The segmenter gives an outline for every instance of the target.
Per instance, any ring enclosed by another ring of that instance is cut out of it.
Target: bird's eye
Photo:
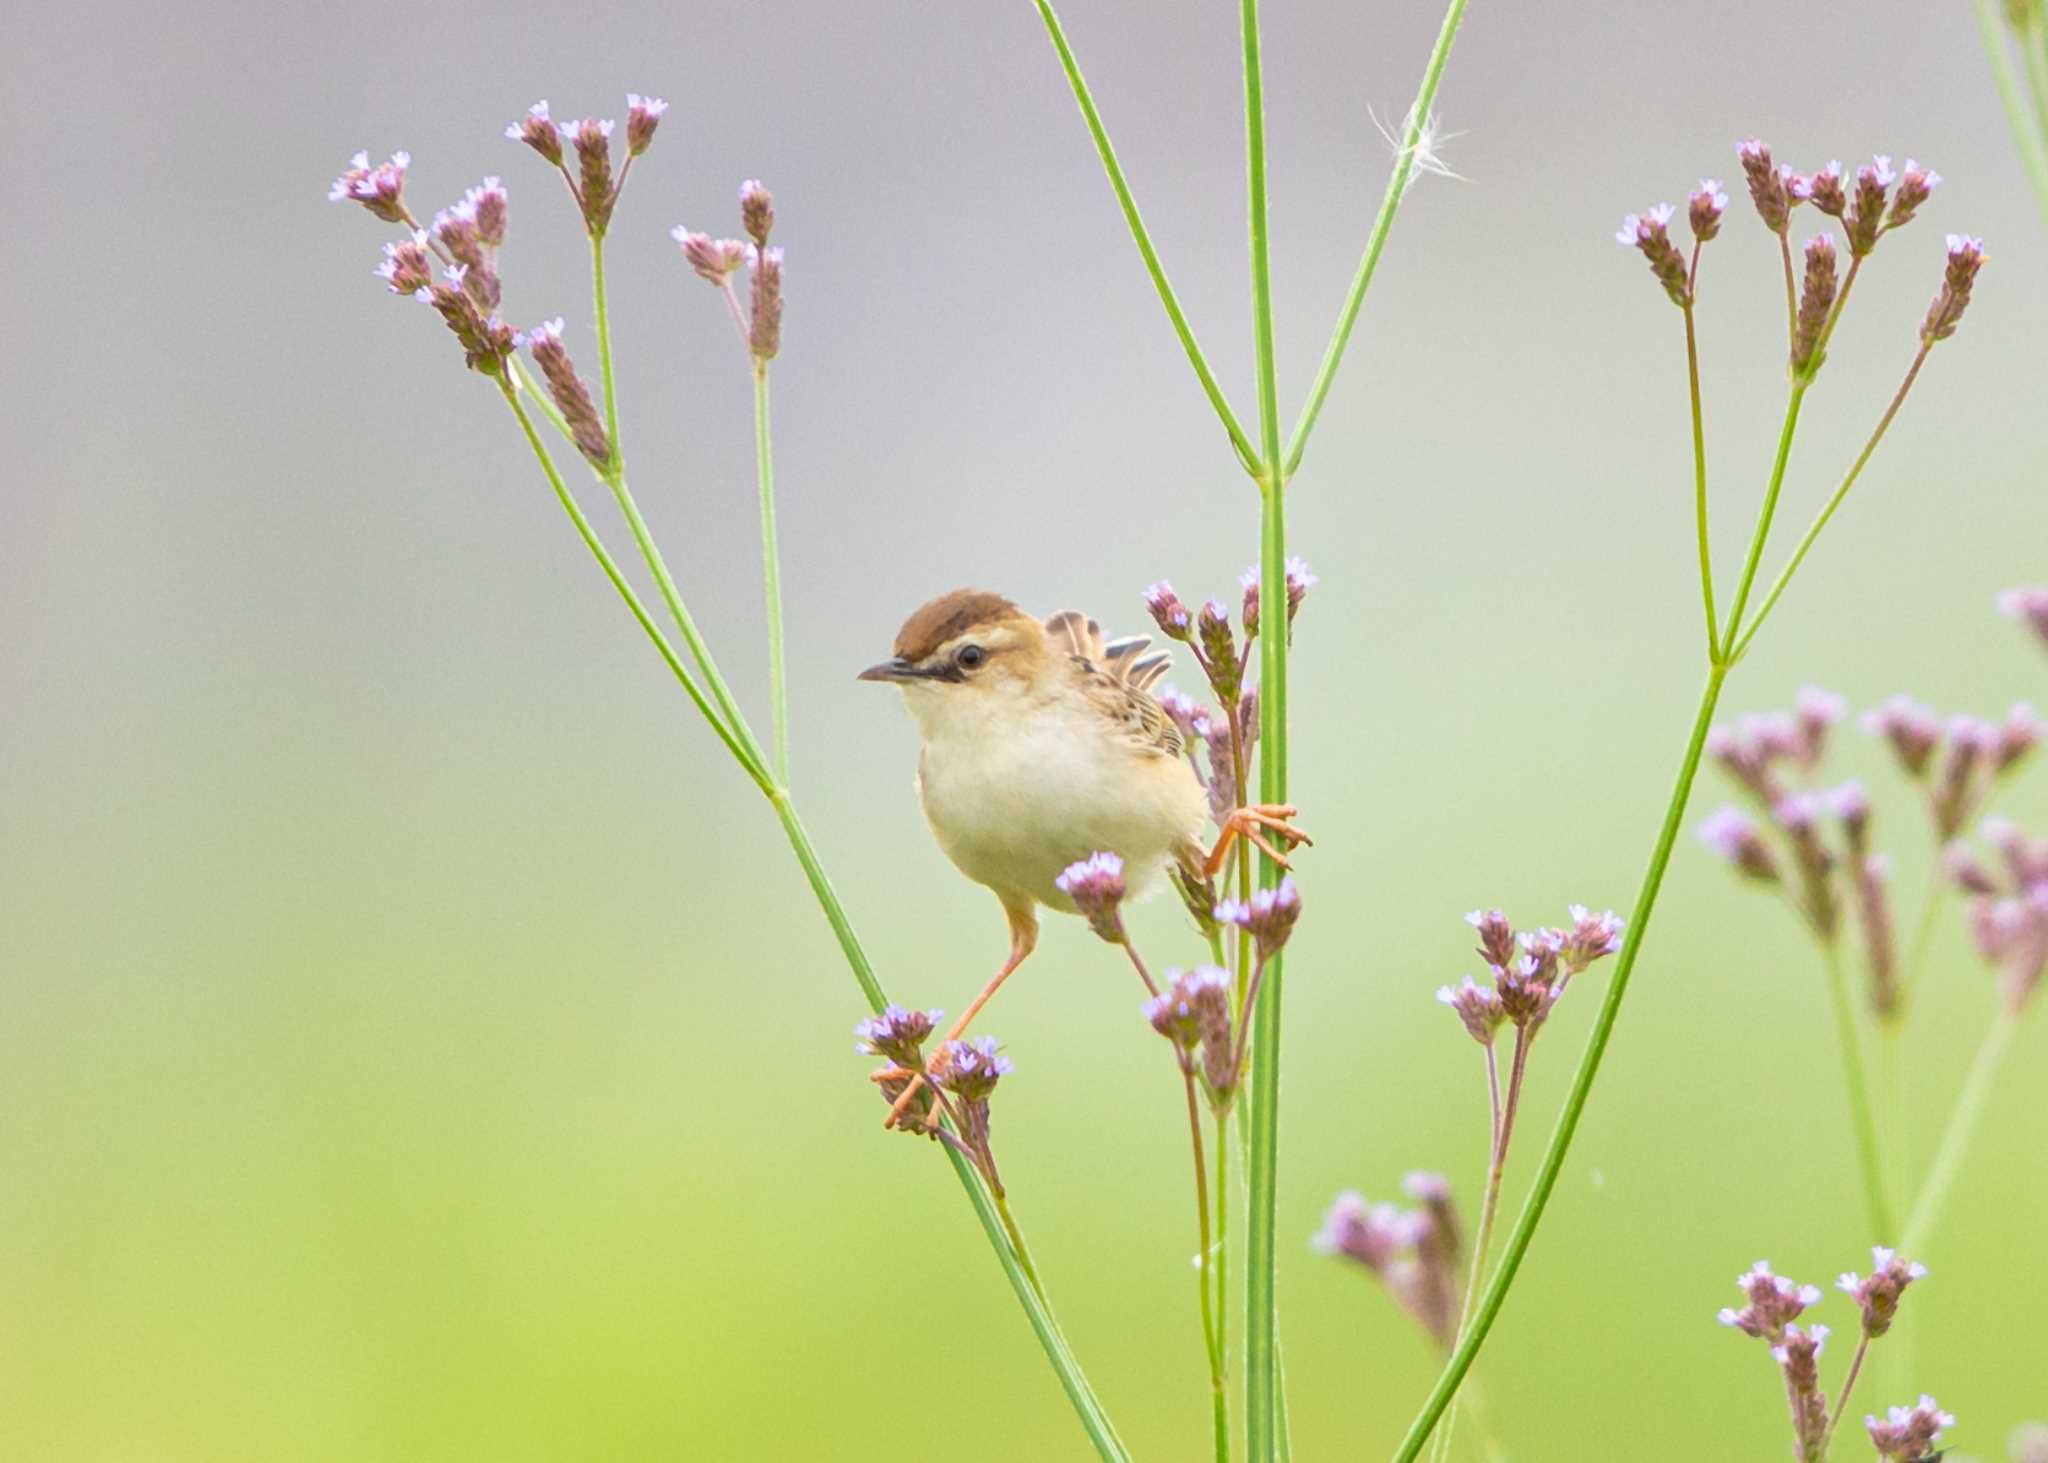
[[[971,670],[980,666],[986,658],[986,651],[978,645],[970,644],[961,648],[956,654],[956,663],[963,669]]]

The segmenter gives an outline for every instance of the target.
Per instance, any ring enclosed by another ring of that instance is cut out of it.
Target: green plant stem
[[[1922,341],[1900,385],[1846,476],[1809,526],[1739,640],[1733,637],[1737,623],[1768,523],[1760,520],[1759,531],[1745,575],[1744,590],[1729,624],[1730,661],[1739,660],[1779,600],[1820,535],[1847,496],[1900,409],[1932,347],[1932,341]],[[1790,430],[1797,413],[1797,398],[1805,388],[1795,387],[1793,404],[1788,413],[1786,430],[1766,507],[1766,515],[1774,508],[1778,486],[1782,477],[1785,451],[1789,448]]]
[[[780,785],[789,785],[789,724],[782,600],[780,584],[777,516],[775,507],[767,361],[756,356],[753,362],[757,471],[766,616],[775,777]]]
[[[1719,623],[1716,610],[1709,529],[1708,491],[1702,403],[1694,305],[1690,297],[1683,307],[1695,476],[1695,512],[1700,581],[1703,598],[1708,656],[1710,661],[1719,658]],[[1696,243],[1690,278],[1695,289],[1698,276],[1699,247]]]
[[[581,538],[638,623],[704,717],[749,778],[765,793],[770,786],[761,770],[749,758],[739,740],[707,700],[705,693],[675,652],[619,568],[560,475],[515,387],[501,379],[499,385],[546,477]]]
[[[1947,1122],[1932,1165],[1906,1221],[1899,1249],[1907,1257],[1920,1259],[1941,1217],[1942,1209],[1973,1138],[1994,1078],[2018,1024],[2016,1017],[2001,1004],[1978,1051]]]
[[[1398,151],[1369,236],[1315,378],[1287,443],[1284,477],[1290,479],[1298,467],[1310,435],[1336,375],[1382,251],[1413,174],[1413,167],[1441,79],[1464,12],[1467,0],[1450,0],[1405,124],[1402,145]]]
[[[1231,1452],[1227,1391],[1219,1353],[1211,1291],[1211,1219],[1204,1153],[1203,1132],[1192,1067],[1184,1065],[1182,1071],[1191,1136],[1198,1219],[1198,1245],[1196,1269],[1205,1352],[1211,1387],[1214,1455],[1218,1463],[1227,1463]]]
[[[512,368],[518,379],[519,387],[566,443],[574,444],[573,433],[566,420],[552,402],[547,393],[535,380],[521,357],[515,352],[510,358]]]
[[[622,473],[617,397],[609,328],[604,261],[604,235],[600,232],[590,236],[595,321],[600,353],[602,390],[610,457],[614,470]]]
[[[1252,471],[1257,460],[1252,445],[1227,400],[1196,339],[1151,240],[1100,115],[1060,21],[1048,0],[1033,0],[1053,44],[1132,237],[1173,328],[1205,394],[1229,436],[1240,460]]]
[[[1841,1421],[1860,1374],[1868,1352],[1870,1339],[1867,1333],[1859,1333],[1859,1342],[1841,1387],[1829,1412],[1827,1425],[1815,1456],[1815,1463],[1825,1463],[1836,1431]]]
[[[1930,874],[1928,891],[1922,902],[1922,909],[1901,983],[1897,1017],[1903,1020],[1924,970],[1939,912],[1945,902],[1947,883],[1942,877],[1941,867],[1938,861]]]
[[[1794,279],[1794,271],[1789,242],[1789,227],[1779,233],[1788,324],[1788,349],[1797,338],[1797,295]]]
[[[2011,130],[2044,217],[2048,221],[2048,123],[2038,124],[2030,115],[2008,52],[1998,0],[1973,0],[1980,35]]]
[[[1650,922],[1687,805],[1728,667],[1710,665],[1690,735],[1612,976],[1531,1189],[1468,1331],[1458,1344],[1395,1455],[1395,1463],[1413,1463],[1473,1363],[1506,1300],[1550,1200],[1611,1037]]]
[[[1214,1116],[1216,1163],[1214,1250],[1213,1255],[1214,1283],[1217,1306],[1215,1330],[1217,1365],[1226,1382],[1221,1406],[1226,1440],[1229,1435],[1228,1399],[1229,1357],[1228,1341],[1230,1310],[1228,1231],[1231,1211],[1229,1171],[1228,1113],[1218,1113]],[[1205,1256],[1205,1268],[1212,1262]]]
[[[1756,523],[1736,594],[1721,641],[1724,652],[1720,659],[1730,662],[1736,657],[1727,650],[1733,646],[1774,518],[1803,399],[1809,383],[1804,380],[1795,380],[1790,390],[1770,480]]]
[[[888,1003],[873,968],[786,792],[769,781],[757,758],[748,757],[743,721],[736,730],[718,715],[616,564],[563,480],[512,383],[501,379],[499,385],[548,481],[585,544],[633,616],[732,756],[773,805],[801,866],[871,1010],[880,1013]],[[945,1151],[1033,1330],[1099,1456],[1111,1463],[1128,1463],[1129,1456],[1058,1327],[1033,1270],[1022,1236],[1005,1204],[1000,1209],[972,1164],[949,1146]]]
[[[1284,487],[1278,413],[1267,194],[1267,163],[1258,0],[1240,0],[1243,63],[1250,266],[1260,438],[1261,550],[1260,652],[1260,800],[1270,804],[1285,803],[1287,786],[1287,616]],[[1249,1116],[1246,1361],[1247,1451],[1253,1463],[1284,1457],[1285,1402],[1278,1359],[1277,1268],[1277,1188],[1283,951],[1269,959],[1256,1002]],[[1260,857],[1260,887],[1277,885],[1281,871],[1272,857]]]
[[[1857,1147],[1872,1243],[1881,1244],[1895,1232],[1884,1186],[1882,1149],[1878,1139],[1852,1001],[1837,937],[1826,937],[1821,940],[1829,998],[1843,1065],[1845,1085]]]

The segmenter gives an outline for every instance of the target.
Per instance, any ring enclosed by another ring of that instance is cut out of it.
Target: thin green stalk
[[[1249,243],[1260,438],[1261,538],[1261,593],[1260,756],[1261,801],[1284,804],[1287,786],[1287,618],[1284,497],[1272,307],[1264,105],[1258,0],[1240,0],[1243,61]],[[1254,1011],[1254,1051],[1249,1098],[1250,1140],[1248,1186],[1246,1391],[1248,1456],[1255,1463],[1283,1457],[1284,1399],[1278,1361],[1277,1268],[1277,1191],[1283,955],[1276,952],[1268,963]],[[1273,858],[1260,858],[1260,886],[1273,887],[1281,874]]]
[[[1795,379],[1790,391],[1768,488],[1757,520],[1737,591],[1721,641],[1724,662],[1735,658],[1725,651],[1732,646],[1754,581],[1774,517],[1804,395],[1809,383]]]
[[[1284,478],[1291,478],[1298,467],[1308,439],[1323,406],[1349,342],[1359,311],[1413,172],[1413,166],[1448,58],[1465,10],[1466,0],[1450,0],[1406,121],[1403,139],[1369,236],[1315,378],[1287,443]]]
[[[566,420],[552,402],[547,393],[534,379],[521,356],[515,352],[510,358],[512,368],[518,379],[519,387],[554,428],[564,441],[573,445],[573,433]]]
[[[1971,1142],[1995,1076],[2018,1022],[2002,1004],[1977,1054],[1943,1132],[1933,1164],[1908,1217],[1899,1249],[1906,1256],[1919,1259],[1932,1235]]]
[[[1829,1412],[1827,1425],[1816,1454],[1816,1463],[1825,1463],[1835,1432],[1841,1421],[1860,1374],[1868,1352],[1870,1337],[1866,1332],[1859,1336],[1859,1342],[1841,1387]]]
[[[1618,1018],[1682,823],[1728,666],[1710,665],[1689,739],[1611,979],[1534,1182],[1467,1334],[1461,1339],[1395,1455],[1395,1463],[1413,1463],[1471,1367],[1506,1300],[1551,1197]]]
[[[1997,0],[1973,0],[1980,34],[2009,125],[2045,219],[2048,220],[2048,123],[2037,132],[2035,120],[2030,117],[2008,52]]]
[[[789,785],[789,728],[782,603],[773,476],[767,360],[756,357],[753,363],[757,469],[767,630],[775,777],[780,785]]]
[[[584,542],[636,620],[732,756],[774,806],[809,883],[872,1011],[880,1012],[888,1003],[859,939],[784,789],[775,786],[732,728],[720,718],[620,570],[564,482],[534,424],[508,380],[499,386],[558,498]],[[950,1146],[946,1152],[1031,1325],[1099,1456],[1111,1463],[1128,1463],[1128,1454],[1060,1331],[1033,1271],[1020,1234],[1005,1205],[1000,1216],[977,1171]]]
[[[698,709],[747,775],[765,792],[770,789],[764,771],[751,760],[733,732],[713,708],[701,688],[674,651],[623,574],[563,480],[513,385],[501,379],[500,387],[555,494],[590,552]]]
[[[1197,1273],[1200,1311],[1212,1398],[1213,1449],[1217,1463],[1228,1463],[1231,1451],[1227,1391],[1218,1342],[1212,1293],[1211,1251],[1211,1221],[1202,1128],[1192,1068],[1184,1065],[1182,1071],[1191,1136],[1198,1219]]]
[[[1905,970],[1901,982],[1898,1018],[1903,1019],[1924,970],[1939,912],[1944,904],[1948,887],[1938,862],[1930,874],[1928,892],[1922,903],[1922,910]]]
[[[1217,1366],[1226,1381],[1223,1404],[1225,1436],[1229,1436],[1228,1405],[1230,1292],[1227,1236],[1231,1211],[1229,1173],[1228,1113],[1217,1113],[1215,1117],[1216,1163],[1214,1249],[1213,1258],[1215,1294],[1217,1298],[1216,1331]],[[1205,1267],[1211,1263],[1210,1257],[1205,1257]]]
[[[1745,574],[1744,589],[1729,623],[1729,639],[1723,644],[1733,644],[1727,660],[1740,659],[1790,583],[1810,550],[1846,497],[1900,409],[1933,345],[1923,340],[1903,380],[1845,478],[1813,520],[1739,640],[1734,638],[1743,604],[1762,546],[1768,522],[1760,519],[1759,530]],[[1766,516],[1773,510],[1799,398],[1805,388],[1795,386],[1793,403],[1789,410],[1778,463],[1766,503]]]
[[[1132,236],[1166,313],[1208,400],[1226,430],[1239,457],[1249,470],[1254,470],[1257,459],[1250,442],[1215,377],[1172,288],[1146,228],[1099,113],[1059,19],[1048,0],[1035,0],[1036,7],[1051,39]]]
[[[1702,404],[1694,306],[1690,296],[1683,309],[1685,331],[1695,476],[1696,535],[1709,661],[1717,658],[1719,651],[1719,623],[1716,610],[1709,530],[1708,492]],[[1699,247],[1696,243],[1690,278],[1696,288],[1698,274]]]
[[[1886,1237],[1895,1233],[1884,1187],[1882,1150],[1878,1140],[1852,1001],[1837,938],[1829,937],[1821,940],[1830,1003],[1843,1065],[1846,1090],[1857,1147],[1873,1243],[1883,1243]]]

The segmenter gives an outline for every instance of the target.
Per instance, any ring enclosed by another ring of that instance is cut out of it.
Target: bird
[[[1286,867],[1289,861],[1264,832],[1292,845],[1312,841],[1289,821],[1298,811],[1290,805],[1243,805],[1225,815],[1213,847],[1202,842],[1211,814],[1208,796],[1175,723],[1149,691],[1171,666],[1171,651],[1152,651],[1146,635],[1105,640],[1097,621],[1070,609],[1041,621],[1001,594],[963,587],[929,600],[903,621],[890,657],[858,673],[859,680],[897,685],[922,738],[915,789],[938,846],[963,875],[994,892],[1008,922],[1009,955],[944,1038],[954,1041],[1036,947],[1041,907],[1069,914],[1080,912],[1056,882],[1067,867],[1102,851],[1121,857],[1127,893],[1135,894],[1171,869],[1200,889],[1215,877],[1234,838],[1245,837]],[[892,1127],[916,1092],[915,1084],[901,1093],[887,1120]]]

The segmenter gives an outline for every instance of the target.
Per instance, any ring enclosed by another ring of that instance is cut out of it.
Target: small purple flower
[[[1940,726],[1932,709],[1903,695],[1894,695],[1862,717],[1861,724],[1866,733],[1885,736],[1906,775],[1917,779],[1925,775],[1933,752],[1940,739]]]
[[[469,189],[457,209],[474,224],[479,241],[487,248],[496,249],[504,244],[508,217],[508,195],[498,176],[486,176],[480,185]]]
[[[1998,609],[2005,616],[2030,625],[2045,644],[2048,644],[2048,585],[2014,587],[2001,592],[1997,598]]]
[[[1455,990],[1448,986],[1438,987],[1436,999],[1454,1010],[1473,1039],[1484,1046],[1491,1046],[1500,1027],[1507,1019],[1500,995],[1493,989],[1480,986],[1467,976]]]
[[[1820,1289],[1810,1285],[1802,1286],[1775,1274],[1767,1261],[1761,1260],[1736,1280],[1748,1303],[1740,1310],[1724,1307],[1717,1315],[1718,1321],[1752,1336],[1778,1343],[1784,1339],[1784,1328],[1821,1299]]]
[[[1823,331],[1837,294],[1838,282],[1835,246],[1829,236],[1822,234],[1810,238],[1805,249],[1805,271],[1797,312],[1790,362],[1795,373],[1810,374],[1819,368]]]
[[[559,167],[564,163],[563,141],[559,130],[550,116],[548,102],[543,99],[530,107],[526,116],[505,128],[505,137],[526,144],[550,163]]]
[[[1760,218],[1771,232],[1783,235],[1788,227],[1790,211],[1800,200],[1789,185],[1790,179],[1797,176],[1774,165],[1769,146],[1759,139],[1751,138],[1738,144],[1737,153],[1753,203]]]
[[[626,133],[629,156],[637,156],[645,152],[650,145],[668,104],[665,100],[628,93],[626,98],[628,105]]]
[[[1703,843],[1745,876],[1765,882],[1774,882],[1780,877],[1776,862],[1753,820],[1735,807],[1725,806],[1708,815],[1699,825],[1695,833]]]
[[[1590,913],[1587,906],[1574,904],[1568,908],[1574,927],[1567,933],[1560,958],[1568,973],[1575,976],[1600,958],[1617,953],[1621,947],[1625,923],[1610,910],[1599,914]]]
[[[1160,580],[1149,586],[1144,592],[1144,600],[1148,611],[1161,630],[1169,639],[1185,642],[1191,638],[1191,616],[1186,606],[1179,598],[1168,581]]]
[[[1888,156],[1878,154],[1871,163],[1858,169],[1850,210],[1842,217],[1852,256],[1860,257],[1870,253],[1883,229],[1890,186],[1897,180]]]
[[[1673,304],[1684,307],[1691,303],[1691,294],[1687,265],[1669,236],[1668,225],[1675,212],[1669,203],[1657,205],[1641,215],[1626,215],[1616,238],[1619,243],[1640,250]]]
[[[1242,683],[1238,654],[1226,607],[1213,597],[1205,601],[1197,618],[1197,634],[1203,654],[1204,664],[1219,699],[1227,706],[1234,701]]]
[[[714,240],[710,235],[691,231],[683,224],[671,229],[671,236],[681,248],[686,260],[700,277],[714,286],[723,287],[731,274],[740,268],[746,258],[746,244],[739,240]]]
[[[1939,174],[1930,169],[1924,169],[1909,157],[1905,164],[1886,224],[1887,230],[1895,229],[1911,221],[1919,207],[1924,204],[1942,180]]]
[[[527,333],[525,342],[548,385],[551,396],[571,429],[572,436],[587,461],[603,472],[610,459],[609,439],[591,395],[574,368],[562,340],[563,323],[559,316]]]
[[[1200,1043],[1200,1023],[1191,993],[1185,987],[1182,972],[1170,967],[1165,973],[1166,988],[1144,1002],[1141,1008],[1148,1022],[1158,1033],[1182,1048],[1192,1048]]]
[[[1507,1019],[1526,1035],[1532,1035],[1545,1021],[1563,990],[1563,983],[1556,980],[1555,950],[1550,950],[1547,962],[1542,954],[1525,955],[1496,973],[1496,990],[1501,1009]]]
[[[2031,704],[2021,702],[2014,705],[1998,729],[1998,744],[1992,756],[1993,771],[2003,774],[2032,751],[2042,738],[2043,726]]]
[[[1214,912],[1215,922],[1244,928],[1254,936],[1260,960],[1266,959],[1283,947],[1300,915],[1302,903],[1298,889],[1290,876],[1284,876],[1276,887],[1256,891],[1248,901],[1225,900],[1217,905]]]
[[[349,167],[332,182],[328,196],[330,201],[347,201],[359,203],[374,216],[385,222],[402,223],[407,221],[407,210],[403,198],[404,177],[410,162],[410,153],[403,151],[395,151],[386,162],[371,166],[367,152],[359,152],[352,156]]]
[[[1999,886],[1987,868],[1964,846],[1958,843],[1949,846],[1943,853],[1943,867],[1950,880],[1964,892],[1975,895],[1991,895],[1997,893]]]
[[[1929,1273],[1923,1265],[1902,1260],[1889,1248],[1873,1247],[1873,1272],[1865,1279],[1852,1272],[1841,1275],[1836,1287],[1852,1297],[1862,1312],[1863,1335],[1872,1339],[1883,1336],[1893,1324],[1901,1295],[1907,1286]]]
[[[1202,737],[1196,730],[1196,722],[1206,722],[1210,716],[1209,709],[1169,684],[1161,688],[1156,696],[1156,700],[1180,732],[1184,740],[1190,743]]]
[[[1941,1410],[1933,1397],[1923,1394],[1914,1408],[1890,1407],[1884,1422],[1872,1415],[1866,1415],[1865,1424],[1871,1442],[1882,1458],[1900,1463],[1916,1463],[1930,1452],[1944,1430],[1955,1425],[1955,1416]]]
[[[1810,768],[1818,764],[1825,752],[1830,731],[1845,715],[1848,706],[1844,697],[1817,686],[1807,686],[1800,690],[1795,700],[1794,716],[1799,736],[1799,744],[1796,755],[1802,765]]]
[[[392,293],[412,297],[432,283],[432,262],[427,250],[428,236],[425,231],[415,231],[408,239],[383,245],[384,259],[374,272],[385,281]]]
[[[946,1043],[934,1067],[934,1080],[961,1100],[972,1103],[985,1101],[993,1091],[1000,1079],[1014,1071],[1010,1059],[999,1054],[999,1044],[994,1036],[984,1036],[967,1041],[955,1040]]]
[[[1791,1407],[1798,1457],[1804,1459],[1817,1458],[1828,1424],[1826,1401],[1819,1383],[1818,1362],[1830,1329],[1822,1324],[1803,1329],[1797,1325],[1788,1325],[1782,1341],[1772,1347],[1771,1354],[1782,1370]]]
[[[739,198],[743,228],[758,247],[765,248],[775,218],[771,193],[757,180],[747,180],[740,185]]]
[[[1848,208],[1848,201],[1843,182],[1844,177],[1841,162],[1831,160],[1825,167],[1813,175],[1809,181],[1809,198],[1818,212],[1840,219]]]
[[[923,1066],[919,1048],[944,1018],[941,1010],[913,1011],[891,1003],[882,1014],[864,1018],[852,1028],[858,1040],[855,1049],[860,1054],[881,1056],[905,1069],[918,1070]]]
[[[1070,899],[1098,936],[1111,943],[1122,944],[1126,937],[1119,907],[1126,894],[1123,859],[1113,852],[1099,851],[1069,866],[1055,880],[1055,888]]]
[[[1477,932],[1480,940],[1477,952],[1490,967],[1506,967],[1516,958],[1517,949],[1513,927],[1503,911],[1497,908],[1489,910],[1475,910],[1464,916],[1465,922]]]
[[[1377,1273],[1383,1273],[1393,1254],[1413,1243],[1414,1219],[1391,1204],[1369,1205],[1362,1195],[1352,1190],[1339,1194],[1326,1211],[1321,1227],[1310,1241],[1317,1253],[1346,1257]]]
[[[592,234],[601,236],[608,226],[616,201],[609,142],[615,125],[612,120],[587,117],[566,126],[565,131],[577,154],[580,185],[578,192],[587,228]]]
[[[1718,180],[1702,179],[1697,189],[1690,195],[1688,210],[1689,222],[1696,240],[1702,244],[1716,237],[1729,199]]]
[[[1943,283],[1931,305],[1922,326],[1921,339],[1927,344],[1949,338],[1955,331],[1968,305],[1975,279],[1985,259],[1982,239],[1967,235],[1949,234],[1946,238],[1947,260]]]
[[[784,252],[779,246],[762,249],[750,249],[748,258],[751,280],[749,342],[751,352],[758,362],[770,360],[779,353],[784,305],[783,280]]]

